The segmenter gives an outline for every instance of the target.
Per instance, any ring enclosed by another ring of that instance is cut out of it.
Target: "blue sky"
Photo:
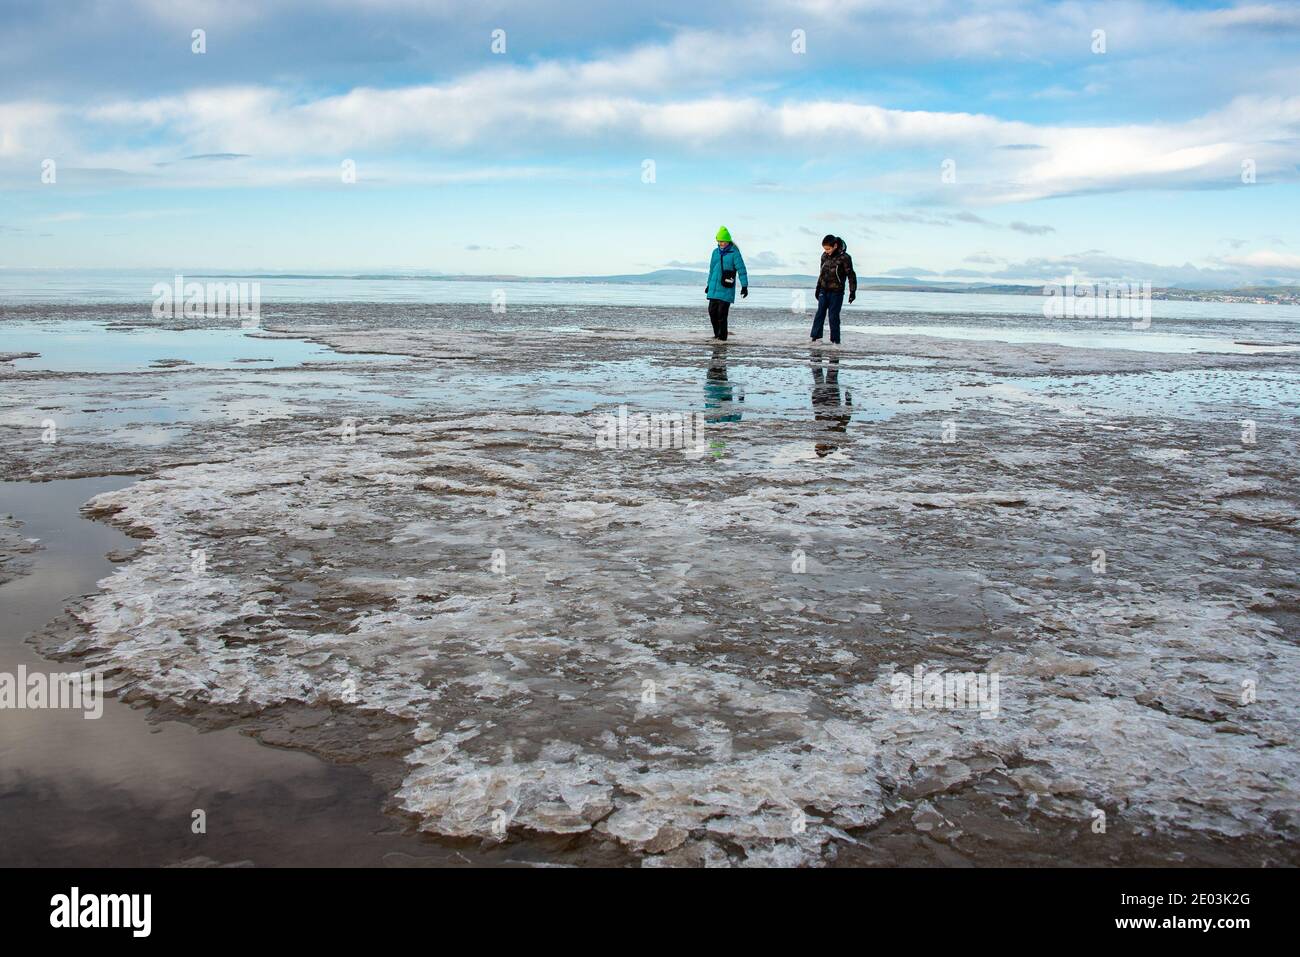
[[[1238,3],[823,0],[632,4],[321,0],[67,0],[58,4],[5,0],[0,7],[0,267],[373,271],[563,275],[635,272],[704,262],[718,224],[727,223],[755,272],[810,272],[826,231],[846,237],[861,274],[1026,282],[1075,277],[1208,285],[1300,279],[1300,3]],[[504,30],[505,53],[492,52],[492,31]],[[193,31],[202,29],[207,52],[193,53]],[[356,182],[343,182],[343,162],[355,163]],[[54,182],[41,182],[45,162],[53,160]]]

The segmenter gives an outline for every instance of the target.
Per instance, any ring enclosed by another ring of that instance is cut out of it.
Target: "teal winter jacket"
[[[726,246],[725,253],[721,247],[715,247],[712,254],[708,277],[706,294],[709,299],[716,299],[735,303],[737,290],[748,285],[747,272],[741,253],[733,242]],[[724,259],[726,268],[737,270],[735,285],[729,288],[722,285],[721,277]]]

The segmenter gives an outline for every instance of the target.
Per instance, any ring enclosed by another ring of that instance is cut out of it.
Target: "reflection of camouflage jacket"
[[[816,292],[818,296],[824,291],[835,292],[843,292],[847,281],[849,295],[855,298],[857,289],[857,279],[851,258],[847,253],[847,248],[843,239],[838,239],[836,249],[830,254],[822,253],[820,269]]]

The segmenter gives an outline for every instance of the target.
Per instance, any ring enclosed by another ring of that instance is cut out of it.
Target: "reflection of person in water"
[[[743,386],[728,381],[726,361],[726,348],[717,345],[713,350],[704,388],[706,410],[705,417],[705,422],[740,422],[742,417],[741,411],[733,408],[735,404],[744,401]]]
[[[838,380],[838,356],[831,355],[825,368],[821,363],[820,352],[812,351],[812,373],[813,377],[812,402],[816,421],[823,423],[826,430],[833,433],[846,433],[852,410],[852,394],[846,387],[842,393]],[[818,457],[825,457],[837,449],[839,445],[831,440],[815,444]],[[827,436],[830,440],[836,436]]]

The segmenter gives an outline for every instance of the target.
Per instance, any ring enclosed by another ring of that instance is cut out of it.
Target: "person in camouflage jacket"
[[[813,345],[821,342],[825,320],[829,317],[831,344],[840,344],[840,314],[847,290],[849,304],[855,300],[857,289],[857,277],[844,240],[829,233],[822,241],[823,251],[815,293],[818,304],[810,335]]]

